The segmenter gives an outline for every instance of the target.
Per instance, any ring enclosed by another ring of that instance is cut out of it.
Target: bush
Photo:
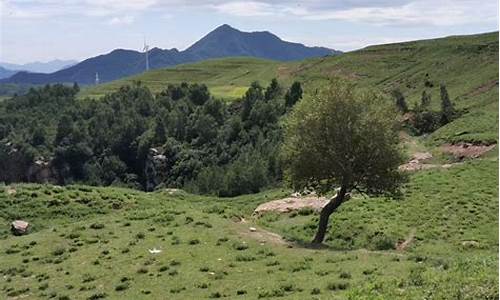
[[[371,242],[370,248],[374,250],[390,250],[395,248],[396,240],[393,238],[384,234],[379,234],[372,237]]]

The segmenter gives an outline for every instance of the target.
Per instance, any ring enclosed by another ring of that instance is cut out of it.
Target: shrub
[[[327,284],[327,289],[332,291],[339,290],[344,290],[348,288],[349,287],[349,283],[345,282],[332,282]]]
[[[115,289],[117,291],[123,291],[129,288],[129,285],[126,281],[125,283],[121,283],[116,286]]]
[[[106,226],[104,224],[100,223],[94,223],[89,226],[91,229],[100,230],[98,229],[102,229]]]

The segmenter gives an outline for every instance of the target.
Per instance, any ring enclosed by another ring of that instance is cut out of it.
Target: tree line
[[[145,170],[151,148],[158,148],[166,161],[158,187],[177,187],[200,193],[227,196],[256,192],[282,179],[282,168],[277,155],[283,137],[279,121],[302,96],[301,83],[295,82],[287,90],[274,79],[266,88],[257,82],[253,82],[241,100],[229,103],[210,95],[207,87],[202,84],[189,84],[169,85],[162,91],[155,95],[139,82],[98,99],[76,100],[79,86],[70,87],[58,84],[30,90],[24,95],[5,100],[0,106],[0,164],[5,163],[13,146],[27,164],[38,159],[50,159],[59,175],[60,185],[77,182],[94,185],[121,185],[145,189],[147,180]]]

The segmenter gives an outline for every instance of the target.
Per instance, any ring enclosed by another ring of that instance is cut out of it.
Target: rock
[[[293,197],[276,200],[264,203],[260,205],[255,209],[254,214],[259,215],[271,211],[281,213],[287,213],[291,211],[298,210],[305,208],[311,208],[316,211],[320,211],[330,200],[326,198],[322,197],[310,196],[305,197]]]
[[[148,249],[149,253],[153,254],[157,254],[162,252],[162,250],[154,248],[152,249]]]
[[[480,243],[476,241],[472,240],[467,240],[469,241],[464,241],[460,244],[463,244],[461,245],[467,248],[480,248]]]
[[[29,223],[25,221],[19,220],[17,220],[11,223],[11,230],[14,235],[23,235],[27,233],[29,228]]]

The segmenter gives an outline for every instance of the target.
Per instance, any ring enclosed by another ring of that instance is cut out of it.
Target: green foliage
[[[392,95],[395,100],[396,107],[403,113],[409,112],[408,111],[408,106],[405,98],[401,91],[398,89],[397,89],[392,92]]]
[[[42,89],[32,89],[27,95],[15,97],[0,104],[1,132],[5,149],[0,154],[6,157],[12,152],[9,146],[20,150],[18,160],[7,159],[18,166],[21,173],[38,157],[53,158],[53,166],[58,176],[54,179],[63,184],[82,182],[94,185],[126,185],[132,187],[142,186],[151,191],[156,185],[176,187],[187,186],[191,191],[228,196],[256,192],[281,178],[281,167],[276,157],[282,134],[278,122],[285,112],[282,88],[276,79],[265,89],[258,82],[254,82],[241,101],[229,104],[211,96],[204,84],[190,84],[170,85],[155,96],[139,82],[120,88],[117,92],[107,95],[98,101],[90,99],[78,101],[73,98],[79,89],[78,85],[71,88],[59,85],[47,86]],[[165,157],[164,164],[151,171],[152,147]],[[23,174],[13,174],[6,181],[23,180]],[[156,172],[154,181],[148,177],[151,172]],[[49,113],[56,117],[48,118]]]
[[[426,90],[425,89],[422,93],[421,102],[421,107],[426,108],[431,104],[431,95],[426,92]]]
[[[286,107],[291,107],[295,105],[302,97],[303,91],[300,82],[295,81],[287,92],[285,96]]]
[[[331,82],[328,89],[299,103],[286,122],[285,140],[283,148],[283,156],[287,166],[287,176],[294,188],[299,189],[312,186],[322,191],[328,191],[340,186],[345,187],[348,191],[355,188],[370,193],[378,193],[395,190],[402,181],[402,177],[398,171],[398,167],[402,161],[402,156],[398,145],[397,124],[394,112],[387,105],[387,101],[379,95],[372,92],[363,92],[355,91],[352,85],[339,79]]]
[[[448,92],[445,85],[443,83],[440,87],[441,103],[441,121],[442,125],[444,125],[450,122],[454,119],[455,115],[455,110],[453,105],[450,99],[449,98]]]

